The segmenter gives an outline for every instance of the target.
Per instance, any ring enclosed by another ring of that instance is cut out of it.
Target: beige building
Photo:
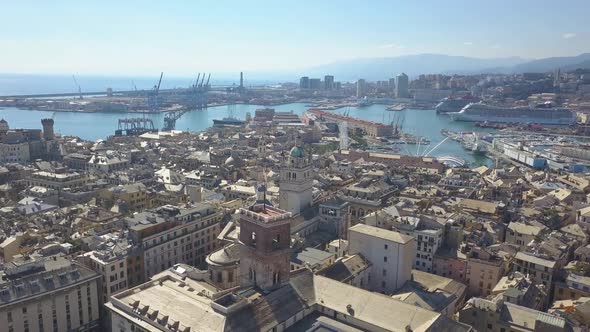
[[[28,142],[16,142],[14,143],[0,143],[0,163],[24,163],[30,161],[30,151]]]
[[[503,258],[495,255],[485,250],[478,248],[474,248],[468,255],[467,260],[467,264],[465,277],[465,281],[468,287],[468,296],[485,296],[490,295],[493,289],[500,279],[503,277],[509,263]]]
[[[218,248],[217,237],[221,231],[220,221],[222,216],[215,206],[207,203],[198,203],[191,208],[183,209],[174,206],[166,205],[152,211],[139,213],[128,219],[130,235],[136,244],[140,245],[143,253],[144,280],[178,263],[183,263],[196,266],[204,264],[207,255]]]
[[[0,245],[0,256],[4,262],[11,262],[14,256],[20,253],[20,247],[27,233],[18,233],[5,239]]]
[[[230,201],[236,199],[246,200],[256,195],[256,191],[254,186],[234,185],[229,185],[221,189],[221,192],[224,196],[226,201]]]
[[[77,258],[79,261],[102,276],[101,303],[107,303],[111,295],[123,290],[127,289],[128,285],[127,278],[127,251],[131,248],[126,242],[105,245],[101,250],[95,250],[84,254]]]
[[[388,198],[392,196],[395,192],[396,188],[378,180],[366,178],[347,186],[338,194],[339,198],[349,203],[350,207],[349,209],[352,220],[355,221],[380,209],[384,206]]]
[[[52,257],[46,259],[19,264],[9,263],[4,272],[5,276],[0,283],[0,330],[10,332],[28,331],[32,332],[49,331],[96,331],[99,327],[99,294],[98,285],[100,281],[100,275],[91,270],[73,263],[62,258]]]
[[[131,211],[140,211],[151,207],[151,203],[146,186],[141,183],[135,183],[133,184],[121,185],[104,190],[99,193],[99,198],[105,202],[105,205],[110,206],[119,201],[125,202]]]
[[[473,298],[468,301],[464,307],[459,313],[459,322],[470,325],[477,331],[504,332],[558,332],[571,330],[571,327],[564,318],[504,301],[500,297],[492,300],[480,298]]]
[[[377,292],[392,294],[411,278],[411,273],[416,253],[416,238],[396,232],[362,224],[357,224],[349,229],[349,255],[360,254],[371,263],[368,279],[367,289]]]
[[[525,249],[527,245],[537,237],[547,227],[540,225],[533,225],[520,222],[510,222],[507,228],[505,242],[519,246],[520,251],[521,250]]]
[[[34,173],[29,177],[24,180],[28,186],[39,186],[54,189],[60,191],[66,188],[70,188],[70,189],[83,187],[89,180],[87,175],[75,172],[54,172],[40,171]]]
[[[556,272],[558,267],[556,261],[551,260],[535,256],[531,254],[523,252],[518,252],[515,257],[512,270],[520,272],[529,275],[532,281],[537,284],[542,284],[549,288],[552,286],[553,277]]]

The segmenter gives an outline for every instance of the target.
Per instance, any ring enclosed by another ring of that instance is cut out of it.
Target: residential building
[[[216,207],[208,203],[196,203],[194,207],[182,209],[174,206],[163,206],[153,210],[140,213],[128,218],[127,222],[129,226],[130,236],[133,242],[141,247],[141,262],[143,262],[144,280],[178,263],[182,263],[197,266],[203,265],[207,256],[218,247],[217,237],[221,230],[221,214]]]
[[[467,266],[465,276],[466,283],[468,287],[468,292],[469,296],[486,296],[491,294],[493,288],[504,275],[509,262],[486,249],[480,248],[473,248],[467,255]]]
[[[524,252],[518,252],[513,261],[512,271],[517,271],[530,276],[532,281],[537,284],[543,284],[551,291],[552,284],[554,276],[559,267],[556,261]]]
[[[558,316],[510,303],[498,298],[491,300],[480,298],[471,298],[459,313],[459,322],[470,325],[477,331],[510,332],[548,332],[571,331],[571,327],[564,318]]]
[[[535,225],[529,224],[522,222],[510,222],[507,229],[505,242],[516,245],[522,250],[525,249],[528,244],[541,234],[541,232],[547,229],[544,225]]]
[[[54,256],[37,260],[7,264],[3,273],[3,278],[0,282],[0,330],[9,332],[26,331],[99,331],[99,293],[100,275],[89,269],[71,262],[65,259]]]
[[[442,245],[443,237],[443,225],[435,222],[429,222],[423,218],[407,216],[398,219],[392,224],[395,231],[414,237],[417,241],[417,253],[415,259],[414,269],[429,272],[433,272],[433,258],[438,249]]]

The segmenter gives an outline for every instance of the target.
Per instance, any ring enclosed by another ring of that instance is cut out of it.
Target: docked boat
[[[549,105],[542,104],[535,107],[500,107],[488,105],[480,103],[471,103],[458,112],[448,113],[454,121],[480,122],[497,123],[530,124],[557,125],[574,125],[576,117],[574,113],[570,110],[566,108],[554,108]]]
[[[402,111],[406,109],[406,106],[403,104],[397,104],[389,106],[385,109],[388,111]]]
[[[449,97],[445,98],[435,106],[436,114],[444,114],[454,112],[459,112],[463,108],[469,104],[474,103],[479,101],[479,98],[469,95],[459,98]]]
[[[245,122],[234,117],[225,117],[222,119],[215,119],[213,120],[214,126],[218,127],[227,126],[241,126],[246,123]]]

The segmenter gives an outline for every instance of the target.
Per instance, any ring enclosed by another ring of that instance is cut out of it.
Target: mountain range
[[[359,78],[370,80],[385,80],[403,72],[411,77],[415,77],[421,74],[466,74],[497,73],[550,72],[559,68],[563,71],[574,70],[578,68],[590,69],[590,53],[585,53],[577,56],[559,57],[554,57],[532,60],[518,57],[498,58],[479,58],[433,54],[406,55],[402,56],[382,58],[371,58],[355,59],[327,64],[311,68],[305,71],[305,76],[316,77],[322,77],[326,75],[334,75],[337,80],[346,81],[353,81]]]

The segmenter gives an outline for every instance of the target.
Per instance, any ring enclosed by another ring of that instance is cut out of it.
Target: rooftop
[[[414,240],[413,237],[396,232],[375,227],[362,224],[357,224],[349,229],[350,233],[354,232],[371,236],[379,238],[385,240],[399,243],[404,244]]]

